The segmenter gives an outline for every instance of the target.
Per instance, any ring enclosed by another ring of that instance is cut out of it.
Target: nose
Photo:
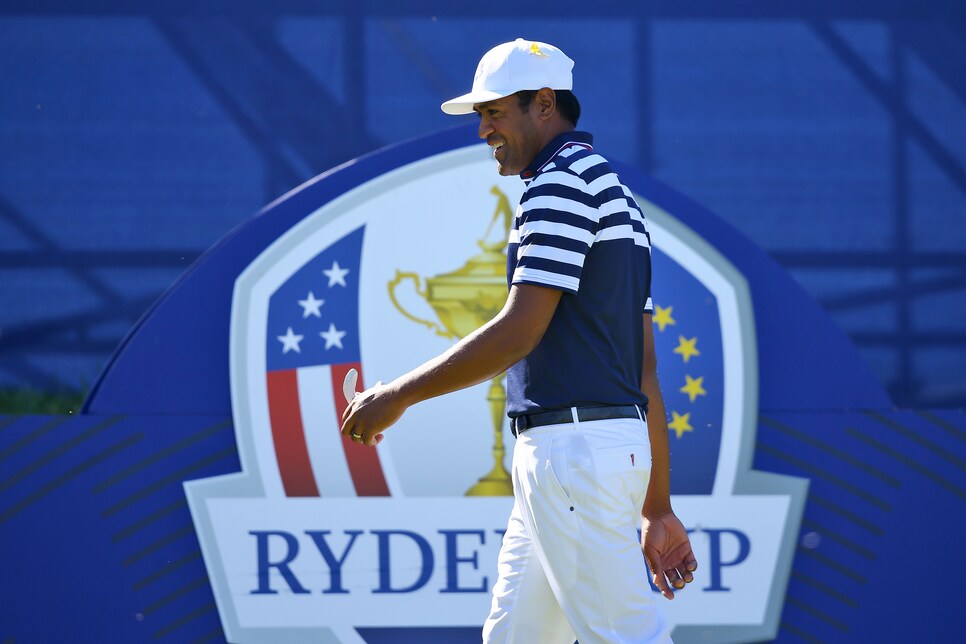
[[[478,137],[485,140],[493,131],[492,127],[487,116],[481,114],[478,132]]]

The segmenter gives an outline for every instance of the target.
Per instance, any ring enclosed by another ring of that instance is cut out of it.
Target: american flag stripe
[[[268,396],[273,439],[280,474],[287,497],[326,496],[390,496],[389,486],[377,451],[373,448],[355,443],[343,437],[340,432],[342,414],[347,406],[341,391],[341,384],[350,367],[360,372],[360,387],[362,387],[361,363],[347,363],[292,370],[269,372]]]
[[[338,414],[336,403],[331,394],[333,378],[331,364],[299,368],[298,390],[310,458],[320,495],[346,497],[357,496],[346,458],[343,438],[339,430],[340,425],[332,421]]]
[[[353,442],[343,437],[344,453],[355,489],[358,496],[391,496],[383,468],[376,449]],[[364,389],[364,375],[361,363],[332,364],[331,394],[336,404],[336,427],[341,428],[343,413],[348,405],[342,391],[342,382],[350,369],[354,368],[359,372],[358,389]]]
[[[296,370],[281,370],[267,372],[267,382],[270,418],[272,427],[272,434],[278,465],[286,496],[293,497],[320,496],[318,490],[308,454],[299,401]]]

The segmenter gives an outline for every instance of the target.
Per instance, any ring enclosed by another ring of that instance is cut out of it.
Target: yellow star
[[[530,52],[531,54],[543,57],[548,57],[548,54],[541,51],[537,43],[533,42],[530,47]]]
[[[657,305],[655,305],[655,313],[653,316],[653,322],[658,325],[659,331],[664,332],[666,325],[675,325],[676,321],[672,318],[671,314],[674,308],[670,306],[665,308]]]
[[[676,432],[676,436],[679,440],[685,432],[692,431],[693,429],[689,423],[690,417],[690,413],[686,413],[682,415],[672,411],[673,418],[671,423],[668,424],[668,427]]]
[[[707,395],[707,393],[703,387],[703,376],[695,379],[688,375],[685,375],[686,381],[686,385],[678,390],[688,394],[690,402],[694,402],[697,396],[702,395]]]
[[[690,357],[700,355],[700,351],[696,347],[697,337],[689,339],[685,339],[684,336],[679,336],[679,346],[672,351],[681,355],[685,363],[689,362]]]

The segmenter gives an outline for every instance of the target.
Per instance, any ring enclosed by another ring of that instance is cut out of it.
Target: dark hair
[[[574,94],[569,90],[554,90],[556,97],[556,101],[557,109],[563,117],[576,127],[581,111],[580,103]],[[519,101],[519,105],[522,110],[526,112],[538,90],[523,90],[516,93]]]

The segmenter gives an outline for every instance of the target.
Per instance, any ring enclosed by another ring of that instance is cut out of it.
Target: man
[[[518,174],[527,184],[516,214],[508,245],[508,299],[500,314],[446,352],[393,382],[359,393],[344,413],[342,434],[366,445],[378,445],[385,431],[414,403],[488,380],[507,369],[507,407],[516,441],[512,469],[515,503],[504,538],[490,614],[482,630],[485,642],[580,644],[670,641],[666,624],[651,597],[644,558],[661,593],[669,599],[692,578],[697,565],[686,532],[670,506],[668,437],[663,402],[657,379],[651,318],[649,236],[639,207],[603,158],[592,152],[590,134],[574,131],[581,107],[572,93],[572,61],[552,45],[519,39],[493,48],[481,59],[471,92],[442,104],[444,113],[479,115],[479,135],[491,147],[501,175]]]

